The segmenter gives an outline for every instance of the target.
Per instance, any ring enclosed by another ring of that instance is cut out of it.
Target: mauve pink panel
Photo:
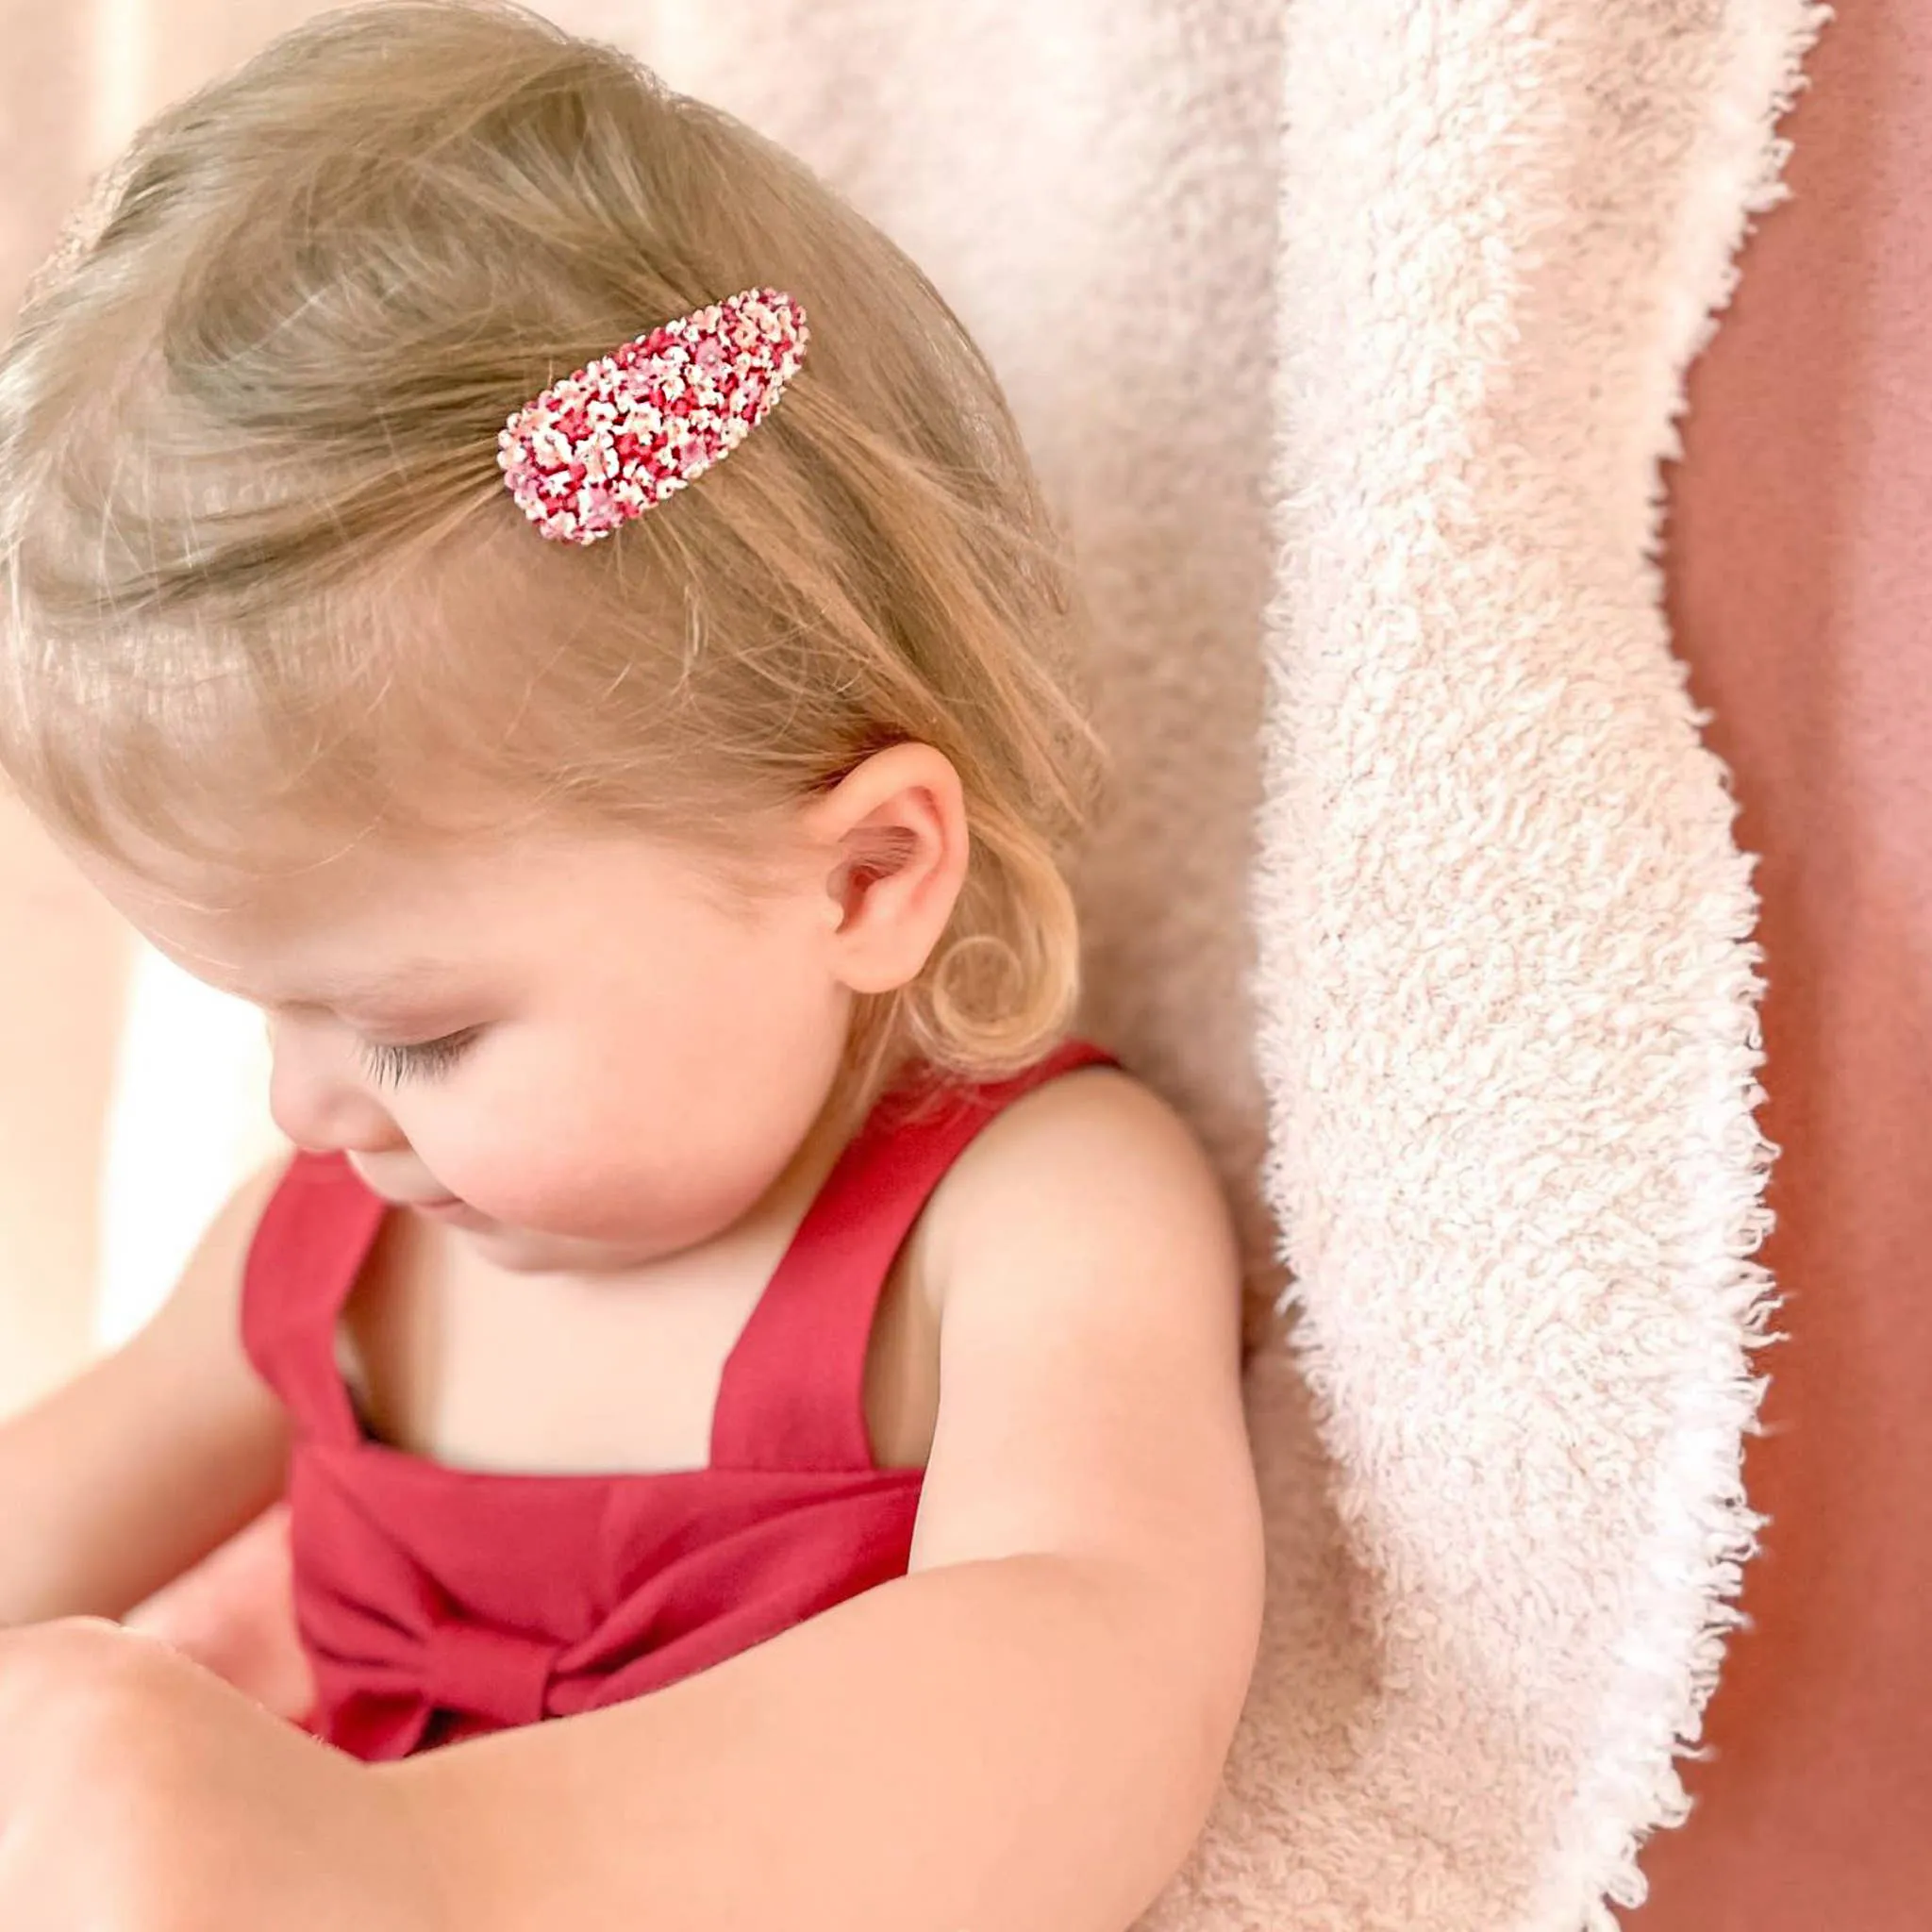
[[[1674,480],[1668,568],[1674,622],[1700,699],[1718,712],[1710,738],[1737,774],[1743,842],[1762,854],[1770,1136],[1784,1148],[1772,1192],[1780,1225],[1767,1253],[1786,1296],[1763,1438],[1747,1461],[1753,1500],[1774,1519],[1744,1595],[1755,1629],[1736,1639],[1709,1723],[1713,1759],[1689,1771],[1699,1807],[1687,1827],[1655,1840],[1645,1861],[1655,1890],[1633,1932],[1925,1932],[1932,1924],[1932,8],[1922,0],[1853,0],[1827,29],[1810,62],[1811,88],[1790,119],[1792,203],[1771,215],[1749,249],[1736,306],[1692,381],[1687,460]]]

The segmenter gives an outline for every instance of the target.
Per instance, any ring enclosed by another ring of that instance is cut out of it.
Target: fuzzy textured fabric
[[[1272,1259],[1266,1200],[1297,1280],[1295,1345],[1257,1356],[1249,1389],[1273,1545],[1269,1631],[1222,1808],[1197,1857],[1152,1914],[1149,1932],[1574,1932],[1642,1897],[1637,1845],[1685,1810],[1673,1754],[1695,1738],[1756,1527],[1739,1475],[1770,1288],[1751,1257],[1763,1233],[1754,897],[1724,773],[1706,749],[1658,610],[1659,485],[1688,363],[1727,292],[1745,220],[1777,196],[1776,119],[1821,13],[1802,0],[969,0],[916,11],[883,0],[662,0],[655,9],[573,8],[585,28],[633,41],[667,73],[805,154],[924,263],[990,350],[1083,555],[1105,648],[1099,692],[1122,794],[1084,888],[1094,944],[1091,1024],[1193,1115],[1246,1205],[1257,1267]]]
[[[1776,119],[1822,11],[1796,0],[968,0],[915,8],[899,0],[558,0],[564,24],[622,43],[800,152],[919,258],[991,354],[1081,553],[1103,642],[1099,716],[1119,765],[1119,798],[1082,883],[1092,941],[1091,1025],[1195,1119],[1239,1199],[1258,1281],[1292,1266],[1296,1327],[1255,1357],[1249,1405],[1271,1524],[1271,1608],[1254,1690],[1215,1821],[1145,1932],[1598,1932],[1643,1893],[1637,1847],[1685,1809],[1673,1757],[1695,1738],[1757,1524],[1739,1484],[1770,1287],[1751,1257],[1763,1231],[1754,898],[1724,774],[1706,749],[1658,610],[1659,464],[1673,454],[1683,372],[1726,294],[1745,220],[1777,197]],[[143,1028],[136,1022],[123,1119],[136,1118]]]

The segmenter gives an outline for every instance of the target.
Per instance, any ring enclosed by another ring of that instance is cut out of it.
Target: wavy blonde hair
[[[1070,573],[996,380],[953,312],[913,263],[791,158],[724,113],[669,91],[630,58],[510,5],[385,0],[316,17],[143,126],[35,281],[0,364],[0,770],[54,827],[131,864],[120,823],[176,852],[240,862],[268,826],[450,832],[438,807],[475,784],[527,809],[694,840],[727,859],[750,812],[783,808],[896,741],[932,743],[959,772],[973,842],[967,881],[947,933],[916,984],[860,1006],[851,1057],[866,1085],[909,1056],[975,1077],[1018,1068],[1063,1036],[1076,1001],[1078,929],[1063,870],[1100,769],[1072,683],[1079,625]],[[503,488],[495,441],[508,413],[554,379],[661,321],[755,284],[796,294],[813,326],[807,364],[770,420],[711,475],[589,549],[543,542]]]

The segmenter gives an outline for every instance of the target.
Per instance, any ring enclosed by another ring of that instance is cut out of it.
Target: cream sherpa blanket
[[[1682,373],[1725,293],[1743,222],[1776,196],[1775,118],[1820,13],[1797,0],[680,0],[558,5],[565,24],[620,42],[805,154],[921,258],[991,350],[1083,552],[1105,641],[1102,719],[1121,766],[1121,802],[1084,883],[1094,942],[1091,1024],[1195,1117],[1243,1200],[1257,1273],[1284,1255],[1297,1277],[1298,1329],[1255,1359],[1250,1406],[1271,1516],[1273,1608],[1250,1708],[1208,1839],[1148,1922],[1158,1932],[1578,1932],[1642,1895],[1637,1844],[1684,1809],[1672,1756],[1695,1735],[1755,1528],[1738,1476],[1769,1285],[1749,1258],[1762,1231],[1753,898],[1722,771],[1704,748],[1657,608],[1658,463],[1672,453]],[[113,1173],[158,1172],[166,982],[150,978],[131,1031]],[[148,1208],[142,1279],[110,1197],[108,1331],[135,1319],[166,1273]],[[257,8],[262,38],[293,13]]]

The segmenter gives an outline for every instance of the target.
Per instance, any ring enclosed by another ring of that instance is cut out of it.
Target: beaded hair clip
[[[498,439],[498,464],[518,505],[545,538],[587,546],[665,499],[732,451],[774,408],[803,360],[809,334],[802,307],[783,291],[756,288],[671,321],[559,380],[508,418]]]

